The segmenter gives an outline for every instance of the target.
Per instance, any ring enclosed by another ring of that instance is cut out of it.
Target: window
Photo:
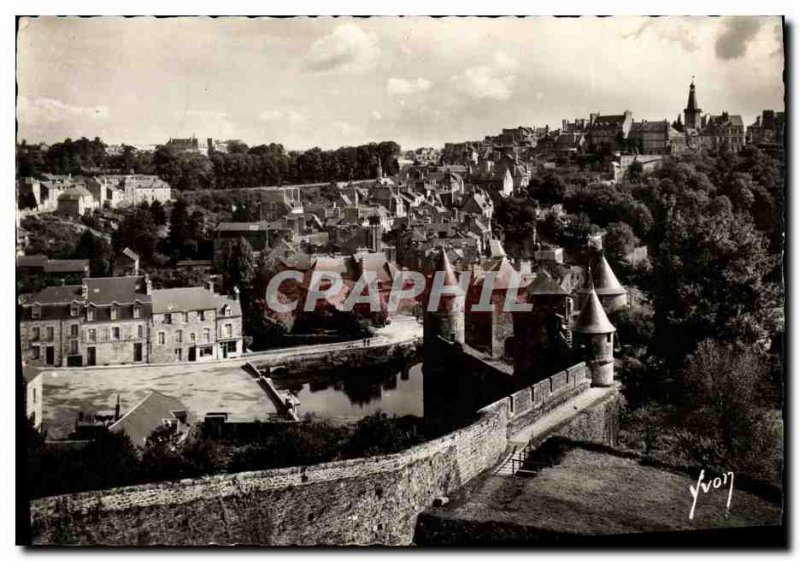
[[[144,329],[142,325],[138,325],[137,330],[138,339],[139,338],[143,338],[144,336]]]
[[[159,332],[158,335],[158,344],[160,345],[164,345],[165,343],[165,333],[163,332]]]
[[[193,344],[196,340],[196,334],[193,332],[191,332],[190,335],[190,340]]]
[[[35,387],[33,388],[32,389],[32,395],[33,403],[35,404],[37,400],[37,392]]]
[[[133,309],[133,317],[137,319],[141,317],[141,306],[136,305]]]
[[[182,322],[184,323],[188,323],[188,312],[183,312],[182,315]]]
[[[118,308],[115,306],[111,308],[110,315],[111,320],[113,321],[118,319]]]
[[[70,336],[73,337],[78,337],[79,335],[79,325],[77,324],[71,324],[70,327]]]
[[[182,349],[179,348],[174,350],[174,353],[177,361],[181,361],[182,359]]]
[[[175,334],[175,342],[180,343],[184,342],[183,341],[183,334],[182,330],[178,330]]]
[[[39,360],[41,356],[40,352],[40,348],[39,346],[35,346],[31,349],[32,351],[31,355],[33,360]]]
[[[70,343],[70,354],[74,355],[79,353],[78,352],[78,341],[76,340],[71,340]]]
[[[86,317],[87,321],[94,321],[95,317],[95,310],[92,308],[88,308],[86,313]]]
[[[232,337],[232,324],[228,323],[224,325],[224,335],[227,339],[228,338]]]
[[[210,333],[210,329],[208,328],[204,328],[203,333],[203,337],[205,342],[210,342],[211,338]]]
[[[33,327],[31,331],[31,339],[34,341],[38,341],[40,337],[40,328],[36,327]]]
[[[223,315],[227,317],[231,315],[231,310],[230,306],[226,305],[223,308]]]
[[[201,357],[213,356],[213,351],[212,347],[202,347],[199,349],[199,353]]]
[[[89,329],[88,332],[88,338],[90,342],[95,342],[97,339],[96,329]]]
[[[53,341],[54,337],[54,327],[50,326],[46,328],[46,339],[49,341]]]
[[[164,314],[164,323],[167,324],[171,324],[172,322],[172,314]]]
[[[71,317],[77,317],[79,313],[79,310],[78,305],[74,304],[70,306],[70,313]]]
[[[119,340],[120,338],[120,328],[118,327],[113,327],[111,332],[113,341],[114,340]]]
[[[199,312],[198,310],[198,316],[200,321],[205,321],[205,312],[204,310],[200,310]]]
[[[31,315],[32,319],[40,319],[41,317],[41,307],[37,305],[36,305],[31,308]]]

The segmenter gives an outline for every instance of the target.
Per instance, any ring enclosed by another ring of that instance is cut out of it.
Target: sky
[[[780,17],[738,17],[424,18],[52,18],[21,19],[17,40],[18,140],[53,143],[67,138],[100,137],[107,143],[156,144],[177,137],[239,139],[251,145],[280,142],[288,149],[331,148],[393,139],[406,149],[482,138],[507,126],[560,126],[562,120],[631,110],[635,120],[675,119],[686,105],[689,83],[695,78],[699,106],[704,112],[741,114],[747,125],[764,109],[784,110],[783,41]]]

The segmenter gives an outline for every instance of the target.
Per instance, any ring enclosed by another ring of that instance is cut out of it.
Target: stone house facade
[[[153,313],[151,325],[151,352],[152,362],[165,363],[165,362],[202,361],[236,357],[243,353],[242,312],[237,290],[232,296],[216,294],[210,286],[154,290],[153,295]]]
[[[151,313],[151,287],[148,279],[140,277],[121,277],[117,278],[86,278],[81,285],[48,286],[37,294],[21,296],[20,317],[20,349],[23,365],[38,366],[86,366],[141,363],[148,362],[148,323]]]
[[[23,366],[97,366],[148,363],[211,360],[240,356],[244,352],[241,305],[236,292],[233,296],[217,295],[208,287],[153,290],[147,277],[127,276],[83,279],[83,284],[48,287],[37,293],[20,297],[20,349]]]

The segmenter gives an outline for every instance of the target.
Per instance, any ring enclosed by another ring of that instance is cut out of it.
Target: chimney
[[[144,278],[145,286],[145,294],[148,295],[152,295],[152,282],[149,276],[150,275],[145,275],[145,280]]]
[[[204,284],[206,290],[211,291],[209,292],[214,292],[214,284],[212,280],[206,280]]]
[[[233,289],[233,299],[234,301],[238,301],[239,300],[240,292],[239,288],[236,286],[234,286]]]
[[[81,287],[81,295],[84,300],[88,299],[89,293],[88,286],[84,281]]]

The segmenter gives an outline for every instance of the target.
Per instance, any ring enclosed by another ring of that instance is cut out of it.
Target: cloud
[[[680,44],[682,48],[688,52],[694,52],[699,48],[699,44],[694,32],[693,26],[689,23],[676,19],[661,19],[653,18],[646,21],[634,32],[621,35],[625,39],[639,39],[645,31],[650,30],[660,39],[671,42],[675,42]]]
[[[730,17],[723,20],[723,28],[717,37],[715,48],[715,52],[718,58],[725,60],[729,60],[742,57],[747,51],[748,45],[755,37],[761,26],[761,21],[754,17]]]
[[[346,138],[353,138],[361,135],[361,129],[358,127],[346,122],[342,121],[337,121],[332,124],[333,129],[339,137]]]
[[[478,100],[488,99],[502,101],[511,98],[513,85],[516,80],[516,71],[518,64],[516,60],[502,52],[497,52],[493,58],[493,64],[473,67],[466,70],[460,75],[453,77],[453,81],[457,89],[471,97]]]
[[[407,80],[395,78],[390,78],[387,82],[387,91],[389,95],[411,95],[429,90],[433,85],[431,81],[419,77],[415,80]]]
[[[305,123],[307,119],[301,114],[295,111],[289,110],[270,109],[261,112],[258,117],[260,121],[268,123],[286,123],[294,125],[299,125]]]
[[[348,23],[336,27],[332,32],[313,43],[306,57],[305,62],[306,67],[317,72],[338,71],[350,73],[359,73],[373,68],[380,58],[380,50],[377,34],[362,30],[357,24]]]
[[[99,120],[106,120],[110,114],[108,107],[103,105],[93,106],[84,106],[72,105],[53,98],[45,97],[28,98],[22,95],[19,99],[18,110],[19,118],[35,125],[43,125],[68,121]]]

